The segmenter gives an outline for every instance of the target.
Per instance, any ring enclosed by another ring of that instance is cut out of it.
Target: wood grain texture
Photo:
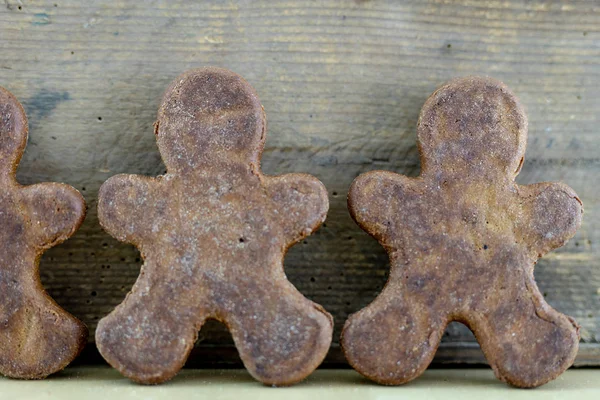
[[[535,276],[549,304],[576,319],[582,326],[582,344],[577,364],[600,365],[600,219],[598,177],[600,170],[600,4],[595,1],[342,1],[222,2],[148,1],[142,2],[57,0],[53,2],[6,0],[0,6],[0,83],[22,100],[30,119],[30,142],[17,175],[21,182],[62,181],[80,188],[91,208],[83,227],[72,239],[46,253],[41,264],[42,282],[59,304],[91,326],[92,336],[97,320],[121,302],[138,275],[140,264],[138,251],[111,238],[99,228],[96,212],[96,195],[101,182],[118,173],[157,175],[164,171],[151,129],[162,94],[169,82],[186,69],[208,65],[226,67],[245,77],[256,89],[265,108],[269,125],[262,169],[268,174],[307,172],[322,180],[330,192],[329,218],[319,232],[292,248],[285,261],[287,277],[309,298],[322,305],[335,316],[335,342],[347,315],[370,303],[385,282],[389,266],[384,250],[353,223],[346,209],[346,193],[354,177],[369,170],[384,169],[415,177],[420,169],[416,147],[416,119],[423,102],[435,88],[453,77],[475,74],[492,76],[505,82],[521,100],[530,119],[526,161],[517,183],[562,180],[575,190],[586,205],[583,226],[566,246],[547,255],[537,264]],[[199,345],[189,362],[198,366],[211,359],[224,365],[238,360],[228,332],[215,322],[202,329]],[[449,326],[436,362],[482,362],[471,333],[459,324]],[[343,362],[335,343],[326,363],[331,365]],[[98,362],[92,346],[80,361]]]

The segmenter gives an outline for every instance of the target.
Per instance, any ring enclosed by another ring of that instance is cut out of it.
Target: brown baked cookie
[[[391,260],[391,276],[382,292],[369,306],[350,316],[344,327],[341,343],[347,359],[358,372],[379,383],[393,385],[408,382],[423,373],[433,358],[447,324],[451,321],[463,322],[473,331],[498,379],[520,387],[535,387],[554,379],[572,364],[577,352],[579,338],[578,325],[570,318],[557,312],[546,303],[534,282],[533,267],[539,257],[563,244],[574,235],[581,222],[583,205],[573,190],[563,184],[545,183],[521,186],[514,181],[522,165],[526,144],[527,122],[523,109],[509,89],[500,82],[489,78],[467,77],[449,82],[434,93],[425,103],[418,122],[418,142],[422,166],[421,176],[412,178],[386,171],[372,171],[359,176],[352,184],[348,198],[349,210],[357,223],[384,246]]]
[[[43,289],[38,272],[39,260],[44,251],[66,240],[79,228],[85,216],[85,203],[78,191],[68,185],[55,183],[42,183],[23,187],[16,181],[15,172],[26,146],[28,131],[27,121],[24,110],[16,98],[6,90],[0,87],[0,294],[0,373],[9,377],[27,379],[39,379],[63,369],[80,353],[86,343],[87,329],[84,324],[58,306]]]
[[[283,268],[283,258],[289,247],[313,232],[325,219],[328,208],[327,191],[319,180],[307,174],[263,175],[258,165],[265,140],[266,122],[264,112],[253,88],[237,74],[223,69],[204,68],[189,71],[178,77],[166,91],[155,125],[157,143],[168,172],[156,178],[134,175],[119,175],[111,178],[100,188],[98,209],[100,221],[105,230],[118,239],[136,245],[140,250],[144,261],[139,278],[122,304],[100,321],[96,334],[97,347],[108,362],[126,376],[137,382],[151,384],[168,380],[182,368],[196,340],[198,331],[209,317],[228,325],[245,366],[256,379],[266,384],[289,385],[304,379],[320,364],[327,352],[332,338],[332,317],[320,306],[305,298],[286,278]]]

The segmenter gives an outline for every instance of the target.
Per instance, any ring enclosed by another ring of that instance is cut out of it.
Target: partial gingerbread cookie
[[[349,210],[357,223],[384,246],[391,260],[391,272],[384,290],[369,306],[350,316],[344,327],[341,343],[347,359],[358,372],[379,383],[392,385],[406,383],[422,374],[434,357],[445,328],[450,321],[461,321],[473,331],[488,361],[498,378],[518,387],[535,387],[554,379],[572,364],[578,349],[579,327],[572,319],[552,309],[545,301],[534,281],[533,268],[539,257],[551,250],[561,246],[574,235],[581,222],[583,205],[573,190],[563,184],[545,183],[521,186],[514,181],[522,165],[526,144],[527,122],[523,109],[509,89],[500,82],[489,78],[469,77],[451,81],[434,93],[425,103],[418,122],[418,141],[422,167],[421,176],[412,178],[386,171],[373,171],[359,176],[352,184],[348,198]]]
[[[0,270],[0,373],[13,378],[39,379],[64,368],[83,350],[87,337],[87,329],[84,324],[58,306],[43,289],[38,272],[39,260],[43,252],[69,238],[80,227],[85,215],[85,203],[78,191],[68,185],[55,183],[42,183],[23,187],[16,181],[15,172],[26,145],[28,132],[27,120],[22,106],[13,95],[0,87]]]
[[[108,363],[136,382],[151,384],[169,380],[182,368],[196,340],[198,331],[209,317],[228,325],[245,367],[256,379],[266,384],[289,385],[304,379],[319,365],[327,353],[332,337],[332,317],[320,306],[305,298],[285,277],[282,260],[290,246],[312,233],[325,219],[328,208],[327,191],[319,180],[307,174],[263,175],[258,165],[265,140],[266,122],[264,113],[254,89],[239,76],[224,69],[204,68],[189,71],[178,77],[166,91],[155,125],[157,143],[168,172],[156,178],[134,175],[118,175],[108,180],[100,189],[98,209],[100,221],[105,230],[118,239],[136,245],[140,250],[144,261],[139,278],[123,303],[99,323],[96,335],[97,346]]]

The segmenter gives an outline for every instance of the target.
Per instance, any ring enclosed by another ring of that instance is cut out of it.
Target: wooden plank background
[[[99,228],[96,212],[97,188],[111,175],[123,172],[154,175],[164,172],[151,129],[162,92],[173,78],[186,69],[207,65],[224,66],[244,76],[257,90],[266,109],[269,126],[262,168],[268,175],[298,171],[316,174],[329,188],[331,207],[327,222],[318,233],[292,249],[285,261],[287,276],[305,295],[321,304],[335,316],[336,333],[326,365],[343,364],[337,341],[346,316],[372,301],[385,282],[388,265],[383,249],[352,222],[346,208],[346,192],[355,175],[374,169],[385,169],[416,176],[420,169],[415,143],[415,126],[420,107],[435,87],[454,77],[478,73],[502,79],[517,93],[528,112],[530,124],[526,163],[517,181],[525,183],[560,179],[576,189],[585,205],[584,223],[576,237],[563,248],[541,259],[535,271],[539,285],[550,305],[575,317],[582,327],[582,345],[578,365],[600,364],[599,174],[600,170],[600,3],[596,1],[334,1],[138,1],[34,1],[2,0],[0,7],[0,83],[22,100],[30,119],[30,141],[17,175],[21,182],[62,181],[74,185],[85,195],[90,212],[81,230],[69,241],[44,254],[41,265],[42,282],[56,301],[88,324],[92,334],[98,320],[122,300],[139,273],[139,254],[133,247],[116,242]],[[189,362],[193,365],[227,365],[239,362],[227,331],[214,322],[202,330],[198,346]],[[483,362],[482,356],[469,331],[459,324],[451,324],[435,362]],[[91,344],[80,361],[98,363],[100,359]]]

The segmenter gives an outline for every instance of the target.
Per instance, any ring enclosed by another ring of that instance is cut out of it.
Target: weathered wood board
[[[330,190],[331,207],[328,220],[319,232],[291,250],[285,262],[287,276],[308,297],[320,303],[335,316],[336,332],[328,365],[344,363],[336,343],[346,316],[372,301],[385,282],[388,265],[383,249],[352,222],[346,208],[346,192],[355,175],[374,169],[385,169],[416,176],[420,169],[415,140],[415,126],[420,107],[435,87],[453,77],[479,73],[499,78],[514,90],[528,111],[530,126],[526,162],[518,180],[520,184],[559,179],[576,189],[586,208],[582,229],[565,247],[546,256],[537,264],[536,275],[540,288],[552,306],[575,317],[582,326],[582,348],[577,363],[600,365],[600,211],[598,174],[600,170],[600,4],[596,1],[312,1],[195,2],[177,1],[52,1],[4,0],[0,7],[0,84],[10,90],[24,103],[30,119],[30,141],[17,175],[21,182],[62,181],[78,187],[90,206],[85,226],[70,240],[45,254],[40,265],[43,283],[57,302],[86,322],[93,333],[97,321],[123,299],[140,270],[139,254],[133,247],[117,242],[100,229],[95,211],[98,187],[111,175],[123,172],[154,175],[164,172],[151,127],[163,90],[174,77],[188,68],[209,65],[227,67],[244,76],[257,90],[266,109],[269,125],[262,169],[269,174],[303,171],[318,176]],[[228,334],[219,324],[210,324],[201,331],[199,345],[189,363],[196,365],[235,363],[237,359]],[[469,331],[458,324],[450,326],[436,360],[440,362],[479,362],[483,360]],[[81,361],[96,362],[99,358],[91,344]]]

